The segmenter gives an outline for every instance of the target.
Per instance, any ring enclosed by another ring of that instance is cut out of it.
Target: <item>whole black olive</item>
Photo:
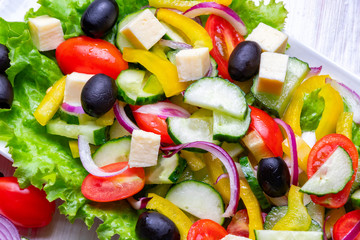
[[[4,177],[4,175],[1,171],[0,173],[0,177]]]
[[[7,77],[3,74],[0,74],[0,109],[9,109],[11,108],[14,96],[13,88]]]
[[[8,69],[10,66],[10,62],[9,55],[8,57],[9,52],[6,46],[2,44],[0,44],[0,73],[4,73],[6,69]]]
[[[243,41],[237,45],[231,54],[229,59],[228,70],[230,75],[233,80],[241,81],[242,82],[248,80],[257,74],[259,70],[261,52],[262,52],[260,45],[258,43],[251,41]]]
[[[163,215],[157,212],[143,212],[139,217],[136,226],[135,230],[138,237],[142,240],[180,240],[180,235],[178,230],[174,223],[170,219]]]
[[[81,28],[85,34],[91,37],[100,38],[104,36],[115,24],[117,20],[119,13],[119,9],[118,5],[115,0],[94,0],[88,7],[82,16],[81,21]]]
[[[116,100],[117,94],[117,87],[114,80],[108,76],[104,74],[96,74],[88,80],[83,89],[81,93],[81,103],[84,110],[88,115],[95,117],[99,117],[108,112],[113,106]]]
[[[279,197],[284,196],[287,192],[290,186],[290,175],[289,170],[285,162],[282,158],[278,157],[272,157],[268,158],[265,158],[260,161],[258,166],[257,177],[259,183],[262,189],[268,196],[273,197]]]

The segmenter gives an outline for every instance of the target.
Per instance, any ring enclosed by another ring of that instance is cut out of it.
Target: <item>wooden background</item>
[[[289,12],[285,30],[290,36],[298,40],[336,63],[345,69],[359,76],[360,76],[360,1],[358,0],[289,0],[284,1]],[[21,233],[30,237],[34,240],[45,240],[82,239],[86,240],[97,239],[94,229],[89,232],[82,221],[76,221],[73,225],[67,222],[66,218],[56,213],[54,219],[50,225],[42,229],[32,230],[22,229]],[[25,9],[34,4],[35,0],[0,0],[0,16],[8,20],[20,20],[24,12],[21,6],[25,6]],[[4,158],[0,157],[0,171],[4,173],[8,176],[12,174],[13,170],[10,163]]]

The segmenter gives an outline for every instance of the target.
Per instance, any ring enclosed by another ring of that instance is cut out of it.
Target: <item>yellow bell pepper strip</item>
[[[301,136],[300,117],[304,102],[303,100],[305,95],[310,93],[315,90],[320,89],[319,96],[324,98],[325,106],[318,128],[315,130],[316,138],[319,139],[324,136],[330,133],[335,131],[335,129],[338,117],[343,110],[343,103],[340,94],[336,90],[332,88],[330,84],[326,84],[325,80],[330,77],[327,75],[322,75],[320,76],[314,76],[308,79],[303,83],[299,87],[296,91],[283,117],[285,122],[289,124],[292,128],[295,134]]]
[[[300,187],[292,185],[289,192],[288,199],[288,208],[287,212],[284,217],[279,220],[275,225],[272,230],[289,231],[307,231],[311,224],[312,219],[308,213],[306,208],[303,203],[303,193],[300,192]]]
[[[123,59],[128,62],[137,62],[142,65],[148,70],[156,76],[162,86],[165,93],[166,97],[170,97],[178,94],[186,89],[189,83],[179,82],[176,66],[169,61],[163,59],[155,54],[148,51],[140,49],[124,48],[123,53]]]
[[[254,230],[263,230],[263,222],[260,205],[257,199],[253,193],[248,183],[245,179],[240,179],[240,196],[243,201],[248,213],[249,221],[249,238],[255,240]]]
[[[181,157],[183,157],[187,162],[187,163],[192,171],[198,171],[202,169],[206,166],[202,158],[197,155],[197,153],[192,152],[184,150],[182,150],[181,153]]]
[[[306,172],[307,170],[307,164],[308,156],[311,150],[310,146],[300,137],[296,135],[296,144],[298,156],[298,162],[299,166],[302,170]],[[288,141],[288,139],[285,139],[282,143],[282,147],[285,154],[289,156],[290,156],[290,149]]]
[[[79,153],[78,142],[77,140],[71,140],[70,142],[69,140],[69,145],[72,155],[73,158],[78,158],[80,157]],[[98,147],[90,144],[90,149],[91,153],[94,153]]]
[[[156,44],[149,50],[153,53],[163,59],[166,60],[168,59],[165,53],[165,48],[167,48],[158,44]]]
[[[181,240],[186,240],[188,232],[192,224],[192,222],[178,207],[168,200],[157,195],[153,193],[148,193],[148,197],[152,198],[147,204],[146,208],[150,210],[155,210],[160,213],[164,215],[174,222],[178,229],[181,237]]]
[[[185,11],[194,6],[200,3],[205,2],[215,2],[223,5],[228,6],[231,4],[232,0],[204,0],[196,1],[176,0],[149,0],[149,5],[156,8],[170,8],[177,9],[181,11]]]
[[[352,129],[353,117],[353,113],[351,112],[342,112],[340,116],[337,123],[336,128],[336,133],[341,134],[349,138],[350,139],[352,139]]]
[[[115,117],[115,115],[113,109],[112,109],[106,113],[99,118],[95,121],[96,124],[102,126],[111,126],[113,124]]]
[[[35,119],[43,126],[45,126],[52,118],[58,110],[61,105],[63,101],[66,81],[66,76],[65,76],[60,79],[61,80],[56,81],[52,87],[48,90],[45,96],[38,107],[34,113]]]
[[[191,44],[195,47],[207,47],[211,51],[213,47],[212,41],[209,35],[205,29],[200,25],[191,19],[175,12],[167,9],[159,9],[157,13],[157,18],[162,21],[178,29],[189,39]]]
[[[225,173],[224,172],[222,166],[222,164],[220,160],[216,158],[213,158],[211,154],[205,154],[205,161],[209,176],[211,182],[213,186],[219,193],[222,197],[225,203],[228,204],[230,200],[230,183],[229,178],[223,178],[219,180],[217,184],[215,184],[219,176],[220,176]]]

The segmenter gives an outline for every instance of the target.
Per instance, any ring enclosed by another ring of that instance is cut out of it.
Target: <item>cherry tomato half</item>
[[[360,220],[360,210],[354,210],[356,211],[352,211],[342,216],[335,224],[333,230],[333,239],[336,240],[342,240],[349,232]],[[360,240],[360,233],[353,239],[356,240]]]
[[[251,121],[249,129],[255,130],[261,137],[264,141],[266,145],[275,156],[276,157],[282,157],[283,153],[282,147],[282,143],[283,139],[281,131],[279,127],[272,117],[265,112],[257,108],[250,106],[251,112]]]
[[[167,131],[168,127],[165,119],[158,116],[157,115],[134,112],[141,106],[131,106],[135,120],[140,129],[144,130],[145,131],[152,132],[161,136],[161,141],[162,143],[173,144],[173,142]]]
[[[347,201],[350,193],[351,187],[355,179],[356,174],[358,167],[358,152],[355,146],[352,141],[343,135],[339,134],[329,134],[320,139],[313,147],[310,152],[308,158],[307,172],[308,178],[311,178],[325,161],[326,161],[332,152],[339,146],[345,149],[349,155],[352,160],[353,164],[354,173],[350,181],[346,185],[343,190],[335,194],[327,194],[323,196],[319,197],[320,196],[311,195],[311,198],[314,203],[321,205],[328,208],[338,208],[344,205]]]
[[[214,15],[210,15],[206,23],[205,28],[211,37],[214,48],[210,52],[211,55],[215,60],[218,64],[219,75],[226,79],[231,80],[231,78],[228,72],[228,61],[232,51],[240,42],[244,41],[243,36],[238,33],[230,23],[221,17]]]
[[[16,177],[0,177],[0,214],[6,217],[16,225],[27,228],[32,228],[43,227],[49,224],[55,211],[55,202],[49,202],[46,198],[46,194],[44,191],[34,187],[35,186],[30,186],[24,189],[20,188]]]
[[[81,190],[84,196],[88,199],[98,202],[108,202],[115,201],[127,198],[137,193],[144,187],[145,181],[145,173],[143,168],[129,168],[121,174],[111,177],[97,177],[90,174],[85,178],[82,184]],[[100,168],[107,172],[112,172],[120,170],[127,166],[128,162],[120,162],[116,163],[110,164]]]
[[[222,226],[215,222],[209,219],[202,219],[197,221],[193,224],[189,230],[187,238],[187,240],[219,240],[226,236],[228,234],[227,232]]]
[[[121,52],[112,44],[102,39],[95,39],[84,36],[80,37],[70,38],[58,46],[56,50],[56,58],[61,70],[64,74],[68,74],[75,72],[90,74],[95,74],[102,73],[116,79],[122,70],[128,69],[128,63],[123,60]]]
[[[242,209],[238,211],[231,220],[230,224],[228,225],[227,230],[228,234],[230,234],[234,235],[248,238],[249,236],[249,219],[248,214],[246,209]],[[265,220],[267,214],[262,212],[263,223]]]

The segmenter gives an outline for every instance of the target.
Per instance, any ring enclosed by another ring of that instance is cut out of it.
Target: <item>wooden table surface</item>
[[[289,0],[284,1],[289,12],[286,23],[285,30],[289,35],[323,55],[354,74],[360,76],[360,21],[358,17],[360,12],[360,0],[304,0]],[[56,213],[53,222],[48,226],[44,228],[32,231],[31,239],[38,240],[53,239],[51,240],[64,239],[88,239],[97,239],[93,229],[89,232],[85,226],[81,221],[76,221],[74,225],[69,224],[65,218]],[[21,14],[21,8],[15,7],[19,3],[30,5],[33,0],[14,0],[10,1],[4,0],[0,0],[0,17],[6,17],[10,20],[15,20],[19,19],[18,14]],[[7,177],[12,174],[13,170],[10,163],[4,158],[0,157],[0,171],[4,173]],[[26,234],[31,231],[22,228],[21,233]],[[9,7],[12,7],[10,12]]]

